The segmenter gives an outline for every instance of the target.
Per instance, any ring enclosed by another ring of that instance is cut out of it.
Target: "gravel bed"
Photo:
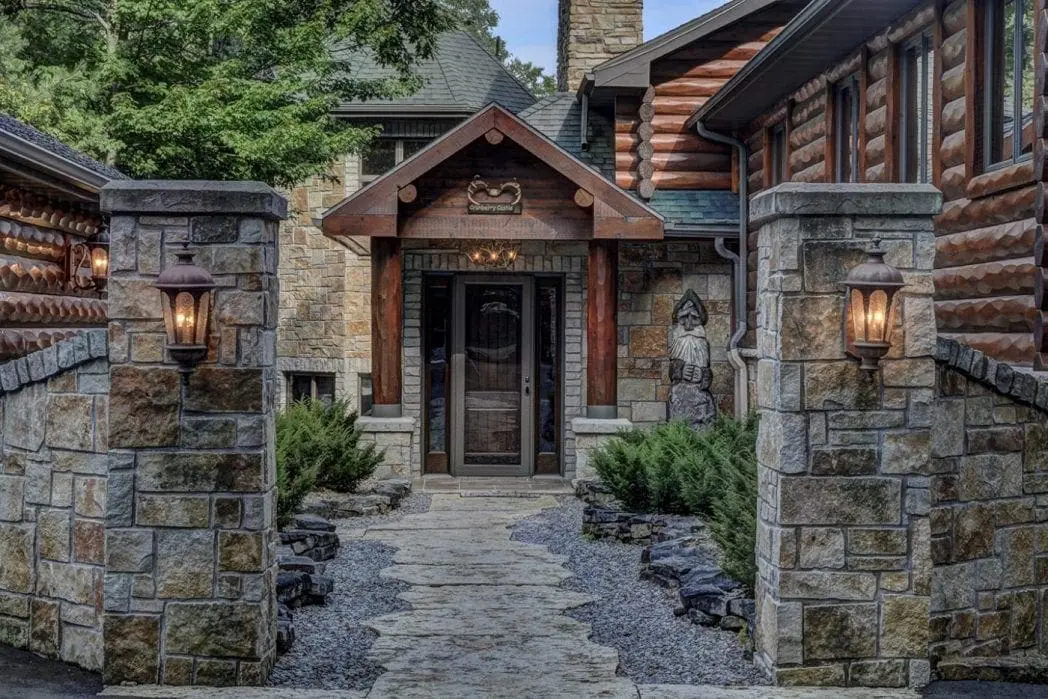
[[[332,690],[344,689],[369,690],[383,670],[366,658],[377,634],[361,625],[364,620],[385,614],[410,609],[410,605],[397,598],[398,594],[410,588],[408,584],[392,580],[380,580],[379,572],[393,564],[394,548],[375,542],[343,538],[338,556],[327,563],[326,574],[334,579],[334,589],[324,606],[305,606],[293,611],[296,639],[290,651],[279,657],[268,682],[272,686]],[[427,512],[431,496],[414,493],[402,500],[399,508],[391,514],[333,521],[339,529],[362,529],[379,522],[394,521],[408,514]]]
[[[766,678],[745,658],[735,634],[694,625],[685,618],[674,617],[675,600],[665,589],[638,577],[642,547],[606,541],[590,541],[581,536],[583,504],[572,496],[562,496],[559,507],[548,509],[519,523],[512,537],[517,540],[547,546],[552,552],[569,556],[567,566],[575,575],[561,584],[566,588],[598,596],[600,600],[566,612],[573,618],[591,624],[593,641],[617,649],[620,657],[619,673],[639,684],[711,684],[716,685],[767,684]]]

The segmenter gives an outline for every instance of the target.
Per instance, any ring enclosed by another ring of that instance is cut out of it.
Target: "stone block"
[[[802,604],[794,602],[781,602],[765,597],[759,607],[757,622],[757,632],[763,650],[768,653],[772,660],[781,664],[799,663],[803,661],[803,647]]]
[[[668,331],[666,327],[660,326],[639,326],[630,329],[630,356],[636,358],[648,357],[662,359],[668,356]]]
[[[886,525],[899,524],[901,520],[901,483],[898,479],[867,477],[839,478],[829,477],[799,477],[787,476],[780,480],[780,522],[785,525]]]
[[[78,562],[100,565],[104,564],[105,526],[100,522],[77,519],[74,523],[73,532],[73,552],[74,560]]]
[[[859,601],[873,600],[877,591],[877,577],[874,573],[860,572],[791,571],[785,570],[780,572],[780,594],[783,598],[794,599]]]
[[[225,412],[248,413],[261,411],[263,390],[262,371],[258,369],[243,369],[220,367],[200,367],[190,376],[190,384],[186,394],[186,410],[198,412]]]
[[[76,626],[66,625],[62,627],[60,657],[64,661],[78,666],[93,672],[100,672],[103,668],[103,653],[104,645],[103,634],[97,630]]]
[[[37,567],[37,594],[44,596],[62,599],[80,605],[95,605],[102,599],[103,591],[102,569],[98,567],[47,561],[40,561]]]
[[[907,686],[907,663],[903,660],[873,660],[852,662],[849,668],[850,685],[861,687],[883,687],[887,688],[902,687]]]
[[[22,618],[28,618],[30,597],[22,594],[16,594],[0,591],[0,616],[12,616]]]
[[[93,518],[104,518],[106,511],[106,504],[107,486],[106,479],[102,478],[76,476],[74,480],[73,494],[74,498],[74,509],[77,515]]]
[[[109,318],[115,320],[145,320],[160,321],[164,318],[161,303],[161,296],[154,286],[155,281],[150,279],[136,279],[114,276],[109,279],[108,288]]]
[[[224,571],[247,572],[260,572],[263,568],[264,541],[262,533],[255,533],[221,531],[218,536],[219,544],[219,570]]]
[[[173,656],[165,656],[163,664],[163,684],[171,686],[187,686],[193,684],[193,659]]]
[[[946,565],[938,565],[931,569],[931,589],[930,612],[975,608],[977,602],[977,592],[982,591],[999,589],[1001,581],[1001,562],[995,559],[981,559],[979,560]]]
[[[880,404],[879,380],[860,370],[857,362],[849,361],[811,363],[805,366],[805,407],[809,410],[849,410],[878,408]]]
[[[0,475],[0,522],[20,522],[23,518],[23,510],[25,502],[25,480],[24,476],[6,475]]]
[[[1035,582],[1034,568],[1035,544],[1038,527],[1018,527],[1004,530],[998,532],[998,540],[1002,566],[1002,586],[1009,588],[1014,588],[1032,586]]]
[[[909,359],[895,359],[883,361],[881,365],[883,382],[885,387],[907,387],[911,388],[934,387],[936,380],[936,372],[935,363],[929,358],[911,358]]]
[[[804,607],[804,656],[806,661],[875,657],[877,650],[877,604],[836,604],[832,605],[809,605]]]
[[[60,630],[60,604],[56,601],[46,600],[37,598],[32,600],[30,626],[29,649],[33,652],[51,658],[55,658],[59,656]]]
[[[843,664],[828,665],[799,667],[777,668],[773,672],[775,684],[783,687],[832,686],[846,686],[845,668]]]
[[[146,529],[107,529],[106,534],[106,573],[126,572],[130,573],[151,571],[154,563],[153,531]]]
[[[37,515],[37,533],[39,544],[39,555],[43,558],[55,561],[68,562],[70,558],[71,540],[71,513],[67,510],[44,510]]]
[[[178,370],[153,368],[146,369],[129,366],[114,366],[111,371],[111,398],[109,444],[110,448],[135,448],[173,446],[178,444],[181,385]]]
[[[918,474],[927,475],[931,468],[931,432],[927,430],[911,430],[904,432],[889,432],[884,434],[883,441],[883,452],[881,466],[881,472],[885,474]]]
[[[850,555],[904,555],[907,551],[907,529],[849,529],[847,533],[847,550]]]
[[[240,527],[241,519],[242,504],[240,498],[215,498],[215,509],[214,520],[216,528],[227,529],[236,529]]]
[[[0,616],[0,644],[19,649],[27,649],[29,644],[29,631],[30,625],[28,620],[19,619],[15,619],[8,617]]]
[[[801,568],[835,569],[843,568],[845,564],[845,557],[844,534],[843,530],[834,528],[801,528],[798,539],[799,547],[799,564]]]
[[[29,593],[33,591],[34,579],[34,524],[13,524],[0,522],[0,560],[3,564],[0,568],[0,589],[8,592],[21,593]]]
[[[236,216],[194,216],[190,222],[190,241],[194,243],[201,243],[211,245],[221,243],[235,243],[238,239],[238,222]]]
[[[91,451],[94,447],[94,402],[91,396],[71,394],[48,395],[46,430],[46,442],[49,447],[84,451]]]
[[[973,503],[959,508],[950,508],[953,515],[953,545],[951,551],[951,560],[957,562],[987,557],[993,554],[994,548],[995,520],[995,510],[991,503]]]
[[[878,454],[875,449],[865,448],[831,448],[813,450],[812,454],[811,473],[817,476],[844,476],[875,475],[878,470]]]
[[[134,471],[115,471],[110,474],[107,484],[107,500],[106,523],[108,527],[129,527],[133,525],[134,483]]]
[[[5,395],[5,408],[3,412],[4,442],[6,446],[24,450],[28,452],[38,452],[44,443],[47,415],[47,384],[39,383],[25,386],[19,391]]]
[[[210,521],[210,499],[206,496],[187,496],[142,494],[137,497],[135,523],[138,527],[208,528]]]
[[[842,303],[838,295],[828,296],[788,296],[781,299],[781,359],[785,361],[798,360],[838,360],[845,357],[841,333],[842,313]]]
[[[200,453],[178,452],[141,452],[138,457],[138,469],[136,473],[137,488],[139,492],[213,492],[217,491],[234,492],[257,492],[262,490],[265,481],[261,453]]]
[[[232,419],[187,419],[183,421],[182,440],[182,446],[187,449],[230,449],[237,446],[237,422]]]
[[[157,616],[136,615],[132,616],[121,616],[109,614],[104,619],[104,662],[103,677],[106,684],[115,685],[128,682],[143,684],[154,684],[158,682],[161,618]]]
[[[924,596],[884,596],[881,606],[880,650],[882,656],[906,657],[922,659],[926,657],[929,639],[929,598]]]
[[[195,684],[205,686],[224,687],[235,686],[237,682],[237,662],[229,660],[205,660],[201,659],[196,662]]]
[[[165,649],[171,653],[216,658],[257,658],[259,652],[264,623],[260,605],[218,602],[184,603],[171,601],[166,608]]]
[[[959,500],[976,500],[1023,496],[1023,468],[1021,455],[1000,453],[968,456],[961,458],[957,487]]]
[[[256,327],[264,324],[265,294],[258,292],[251,292],[233,289],[220,291],[217,295],[215,310],[215,316],[218,323],[225,328],[240,326]]]
[[[211,596],[214,584],[215,568],[215,533],[210,530],[157,530],[156,597],[172,599],[206,598]]]
[[[50,504],[52,484],[51,478],[52,474],[51,466],[45,462],[28,461],[25,467],[25,504],[45,505]]]

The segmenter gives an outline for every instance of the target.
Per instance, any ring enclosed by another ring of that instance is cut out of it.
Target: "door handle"
[[[531,391],[530,382],[530,377],[525,376],[524,379],[524,385],[525,383],[524,392],[525,396],[530,396]]]

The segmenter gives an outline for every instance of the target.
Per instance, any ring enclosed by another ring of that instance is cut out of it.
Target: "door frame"
[[[454,278],[453,295],[451,354],[451,384],[449,394],[451,405],[449,432],[449,473],[454,477],[473,476],[530,476],[534,474],[536,437],[534,419],[536,393],[535,388],[535,279],[533,275],[508,275],[456,274]],[[464,465],[465,417],[465,333],[466,328],[465,295],[467,285],[499,286],[520,286],[522,290],[521,313],[521,385],[519,390],[521,399],[520,443],[521,461],[519,465],[480,464]]]

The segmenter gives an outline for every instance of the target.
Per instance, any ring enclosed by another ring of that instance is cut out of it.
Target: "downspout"
[[[740,345],[748,330],[747,286],[748,228],[749,215],[748,196],[748,147],[741,140],[708,130],[700,120],[695,125],[699,136],[707,140],[727,145],[737,150],[739,165],[739,254],[731,252],[725,245],[723,237],[718,237],[714,245],[721,256],[735,263],[735,330],[728,345],[728,356],[735,373],[736,418],[743,419],[749,413],[749,386],[748,369]]]

